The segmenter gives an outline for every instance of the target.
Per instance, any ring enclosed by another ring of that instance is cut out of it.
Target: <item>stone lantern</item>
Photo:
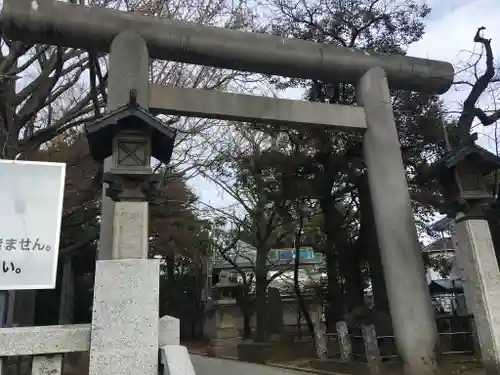
[[[500,158],[487,150],[475,144],[477,138],[477,134],[472,134],[469,140],[463,142],[455,149],[446,153],[443,157],[433,164],[431,168],[431,176],[437,179],[441,187],[446,208],[446,214],[451,217],[455,217],[455,214],[459,212],[473,214],[470,208],[477,207],[481,207],[494,201],[494,195],[487,188],[484,177],[496,170],[500,169]]]
[[[236,297],[238,289],[240,285],[237,280],[233,273],[225,271],[221,271],[219,275],[219,282],[213,286],[217,300],[234,300],[236,303]]]
[[[103,176],[103,181],[109,184],[105,194],[115,201],[150,201],[153,197],[156,188],[159,183],[158,177],[154,175],[150,165],[152,156],[167,165],[170,160],[173,149],[176,131],[162,123],[148,111],[140,107],[137,103],[137,95],[135,90],[130,90],[130,100],[128,104],[109,113],[95,122],[86,126],[86,132],[91,154],[95,160],[100,162],[112,155],[113,159],[113,168]]]
[[[214,287],[216,297],[214,301],[210,319],[213,321],[213,330],[210,335],[210,346],[207,348],[209,355],[222,356],[237,356],[237,346],[241,341],[239,329],[242,321],[241,310],[236,301],[235,294],[239,285],[237,281],[232,277],[232,273],[227,271],[221,271],[220,276],[220,280]]]

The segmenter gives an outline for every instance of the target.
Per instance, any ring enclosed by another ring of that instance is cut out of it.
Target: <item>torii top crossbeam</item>
[[[146,40],[151,58],[190,63],[223,68],[292,77],[316,79],[332,82],[357,83],[359,79],[368,69],[377,66],[385,70],[391,88],[434,93],[445,93],[452,84],[454,73],[452,65],[446,62],[394,55],[371,54],[363,51],[293,39],[205,26],[166,19],[122,12],[110,9],[77,5],[51,0],[5,0],[0,19],[2,30],[7,37],[25,42],[51,44],[105,52],[109,50],[113,38],[121,32],[132,29]]]

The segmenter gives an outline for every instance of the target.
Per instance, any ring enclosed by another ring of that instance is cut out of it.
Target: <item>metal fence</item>
[[[376,335],[375,325],[366,325],[361,327],[361,333],[350,333],[345,322],[337,322],[337,332],[331,332],[326,334],[327,339],[328,357],[334,359],[339,359],[349,361],[376,362],[389,361],[397,360],[399,357],[396,345],[394,335]],[[472,319],[468,319],[468,329],[452,331],[453,324],[449,324],[450,330],[438,333],[439,340],[437,348],[438,352],[441,356],[465,355],[470,356],[479,354],[478,350],[477,337]]]

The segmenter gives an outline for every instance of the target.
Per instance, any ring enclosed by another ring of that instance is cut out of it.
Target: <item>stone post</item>
[[[379,244],[396,342],[408,374],[417,375],[434,374],[437,368],[435,348],[437,340],[437,330],[424,273],[424,267],[410,201],[405,171],[402,160],[398,135],[393,114],[387,79],[384,71],[380,68],[371,68],[364,74],[358,85],[358,100],[365,110],[367,125],[367,130],[364,137],[364,154],[367,170]]]
[[[89,370],[89,375],[157,375],[158,358],[159,278],[159,260],[147,260],[147,203],[131,199],[113,204],[115,217],[105,216],[106,212],[103,207],[103,225],[100,231],[108,231],[103,236],[111,235],[113,239],[112,244],[108,240],[101,242],[100,252],[104,251],[113,260],[99,260],[96,265]],[[137,103],[148,108],[148,82],[149,58],[146,44],[142,38],[132,32],[127,31],[116,36],[111,46],[110,57],[108,110],[114,110],[129,103],[131,89],[136,91]],[[108,225],[113,218],[113,225]]]
[[[369,371],[371,375],[376,375],[380,373],[380,367],[381,361],[380,354],[375,326],[373,324],[369,325],[362,325],[361,327],[365,350],[366,360],[368,365]]]
[[[477,215],[472,217],[459,213],[456,217],[456,224],[452,225],[452,235],[454,240],[456,255],[456,261],[463,284],[468,309],[474,316],[475,325],[485,371],[487,375],[500,373],[500,272],[493,245],[489,226],[487,220]]]
[[[342,361],[352,361],[352,345],[351,340],[346,322],[342,321],[336,322],[336,330],[338,338],[338,341],[340,349],[340,356]]]

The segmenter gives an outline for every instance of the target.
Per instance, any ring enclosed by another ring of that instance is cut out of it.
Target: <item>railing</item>
[[[62,366],[63,354],[75,352],[85,352],[90,350],[90,325],[84,325],[52,326],[6,328],[0,329],[0,352],[2,356],[0,359],[0,365],[4,357],[19,356],[33,356],[31,371],[32,375],[62,375]]]
[[[77,325],[5,328],[0,329],[0,375],[10,375],[2,372],[3,360],[10,357],[32,356],[31,375],[62,375],[63,355],[68,353],[83,352],[89,352],[91,343],[91,324],[86,324]],[[160,358],[159,368],[164,374],[175,375],[195,375],[187,349],[179,345],[180,329],[180,323],[178,319],[170,316],[164,316],[159,320],[158,333],[159,341],[158,345]]]
[[[383,335],[377,336],[374,325],[365,325],[361,326],[361,334],[351,334],[349,331],[345,322],[337,322],[336,328],[336,332],[331,332],[326,334],[327,340],[328,358],[338,358],[343,361],[350,362],[366,362],[373,372],[378,374],[380,363],[399,359],[393,335]],[[442,332],[438,333],[439,340],[438,347],[440,356],[469,355],[478,354],[478,347],[474,328],[469,331]],[[463,337],[458,341],[456,337]]]

